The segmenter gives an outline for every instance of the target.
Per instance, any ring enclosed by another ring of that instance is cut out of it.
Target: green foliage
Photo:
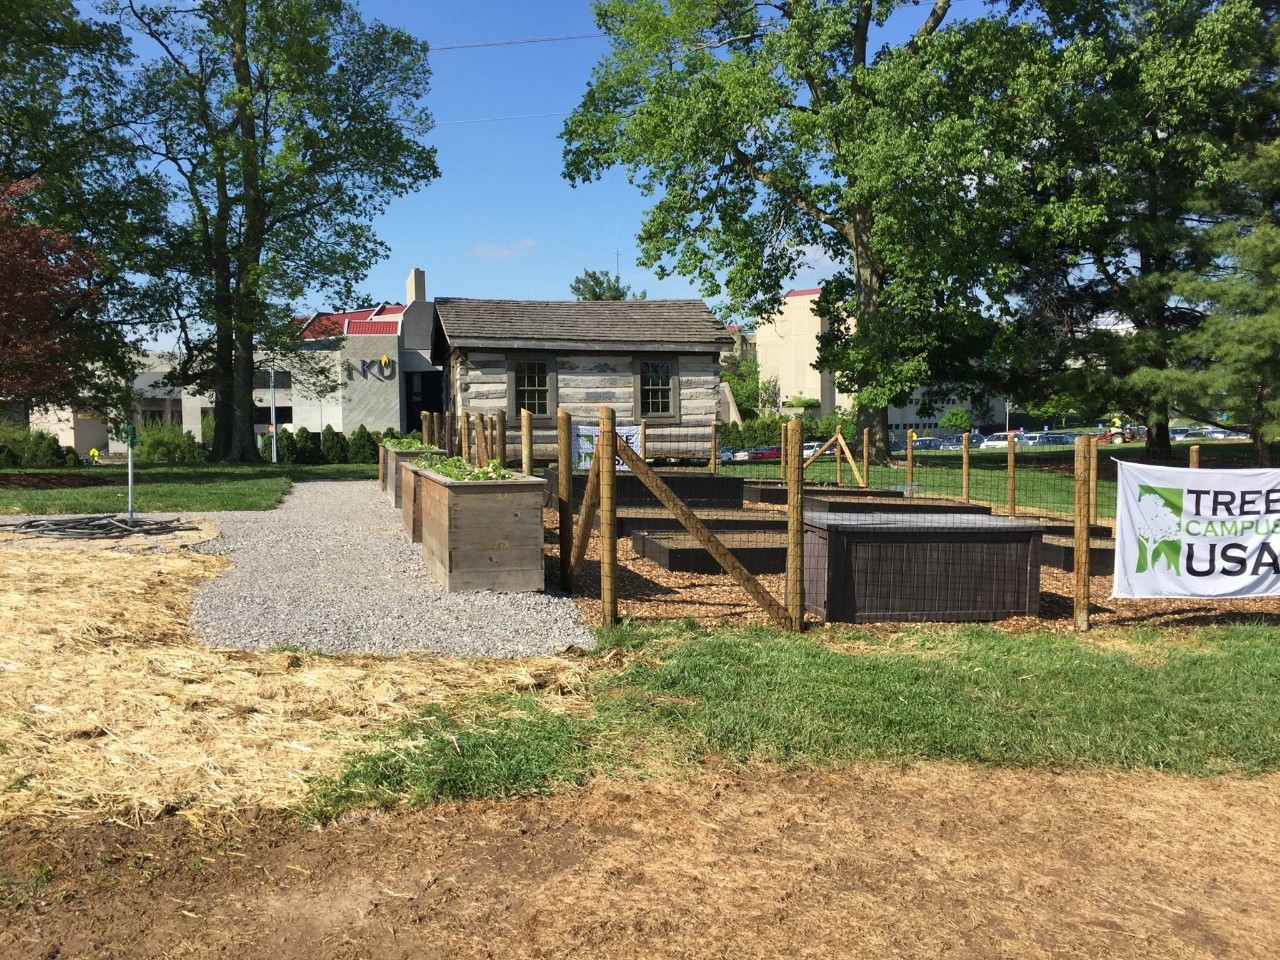
[[[411,434],[407,436],[396,438],[383,438],[382,445],[393,450],[430,450],[437,449],[434,445],[423,443],[420,438]]]
[[[972,429],[974,424],[970,413],[966,408],[959,406],[953,406],[946,411],[938,421],[940,428],[957,433],[969,433]]]
[[[511,479],[519,475],[515,472],[505,467],[496,460],[490,460],[485,466],[476,466],[459,457],[424,456],[415,460],[414,464],[453,480],[468,481],[487,481]]]
[[[797,408],[807,412],[821,407],[821,403],[820,399],[797,395],[787,399],[782,404],[786,407]]]
[[[349,462],[349,453],[347,439],[343,434],[335,430],[331,424],[325,426],[322,431],[320,444],[323,461],[331,464]]]
[[[362,424],[357,426],[348,439],[348,462],[353,463],[374,464],[378,463],[378,441]]]
[[[382,432],[380,438],[382,440],[393,440],[399,438],[400,435],[398,430],[394,427],[388,426]]]
[[[583,273],[570,282],[570,291],[578,301],[603,301],[642,300],[646,299],[646,291],[632,292],[630,286],[622,283],[618,275],[611,275],[604,271],[595,271],[585,268]]]
[[[321,437],[314,434],[304,426],[297,428],[294,438],[293,459],[289,462],[301,465],[312,465],[324,462],[321,449]]]
[[[21,463],[22,467],[40,468],[65,466],[65,452],[58,442],[56,436],[39,430],[28,433],[22,448]]]
[[[297,463],[297,442],[292,432],[287,428],[282,427],[277,429],[276,440],[277,463],[291,465]]]
[[[761,405],[760,390],[759,363],[756,357],[741,357],[732,355],[722,359],[721,370],[721,380],[728,385],[740,413],[746,419],[749,411],[758,411]]]
[[[21,450],[4,443],[0,443],[0,468],[18,467],[21,462]]]
[[[214,419],[212,413],[206,413],[201,416],[201,442],[207,446],[212,443],[214,432]]]
[[[142,463],[163,463],[186,464],[203,463],[206,458],[205,450],[190,432],[183,430],[181,423],[167,420],[143,422],[138,434],[139,443],[135,451],[135,461]]]
[[[739,449],[749,449],[777,445],[781,443],[782,428],[787,421],[780,417],[760,417],[753,420],[746,420],[739,424],[730,424],[722,427],[720,433],[720,441],[723,446]]]

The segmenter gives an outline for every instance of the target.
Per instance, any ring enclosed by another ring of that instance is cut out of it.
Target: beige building
[[[759,364],[761,384],[776,379],[780,404],[799,397],[816,399],[821,402],[816,414],[824,416],[838,409],[849,411],[856,406],[852,396],[837,391],[832,373],[815,369],[818,336],[826,330],[826,323],[813,310],[820,289],[792,290],[785,294],[782,309],[773,317],[757,324],[754,334],[754,347]],[[902,435],[908,430],[937,431],[940,411],[927,418],[921,416],[913,403],[903,407],[890,407],[888,412],[889,428],[894,435]]]

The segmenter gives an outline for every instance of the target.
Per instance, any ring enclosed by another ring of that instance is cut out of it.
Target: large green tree
[[[633,292],[630,286],[622,283],[619,275],[584,268],[584,272],[570,282],[570,291],[578,301],[618,301],[630,299],[643,300],[647,296],[645,291]]]
[[[253,388],[256,356],[290,354],[297,345],[291,305],[309,290],[344,298],[385,250],[371,223],[391,199],[423,186],[438,175],[434,149],[423,142],[432,122],[422,103],[428,84],[427,45],[402,31],[362,19],[354,4],[343,0],[203,0],[186,6],[128,0],[113,8],[128,30],[141,34],[159,54],[136,73],[128,93],[143,115],[134,128],[138,140],[175,185],[176,199],[165,245],[157,246],[147,271],[152,281],[134,308],[177,333],[183,351],[176,379],[214,396],[213,457],[228,460],[256,459]]]
[[[751,317],[776,314],[787,281],[817,253],[839,265],[840,303],[864,330],[875,331],[880,322],[888,272],[874,241],[880,198],[875,189],[881,160],[864,149],[880,126],[875,82],[882,63],[893,55],[914,59],[921,43],[941,27],[951,0],[937,0],[920,12],[905,44],[883,51],[881,28],[890,15],[909,16],[914,4],[865,0],[800,0],[783,3],[709,3],[704,0],[597,0],[596,21],[610,37],[611,49],[597,67],[586,95],[565,125],[565,171],[571,181],[582,183],[618,165],[657,199],[646,215],[639,235],[642,264],[696,278],[706,296],[727,292],[729,310]],[[874,426],[881,449],[888,439],[884,416],[871,419],[867,407],[910,392],[924,372],[905,363],[854,371],[844,384],[859,394],[861,419]]]
[[[71,0],[0,0],[0,229],[5,235],[5,384],[0,394],[33,407],[53,403],[94,408],[115,418],[128,412],[135,354],[130,341],[137,338],[109,309],[112,294],[129,286],[140,245],[154,228],[165,201],[164,186],[139,164],[136,148],[127,134],[130,104],[121,96],[120,67],[128,63],[129,49],[118,26],[87,19]]]
[[[1052,51],[1046,63],[1060,93],[1043,99],[1041,128],[1024,123],[1019,174],[1005,183],[1003,208],[991,211],[1007,229],[1002,255],[1010,258],[1010,283],[992,291],[1008,318],[995,337],[991,370],[1008,372],[1010,394],[1023,403],[1068,402],[1073,395],[1083,408],[1102,400],[1149,426],[1149,447],[1168,449],[1168,422],[1179,365],[1190,361],[1185,345],[1206,317],[1203,307],[1179,294],[1180,278],[1215,271],[1215,255],[1206,226],[1221,216],[1224,191],[1230,187],[1230,165],[1256,133],[1256,79],[1265,31],[1260,11],[1248,0],[1124,0],[1105,4],[1047,4],[1033,23]],[[1020,88],[1006,83],[1001,99],[1015,102]]]

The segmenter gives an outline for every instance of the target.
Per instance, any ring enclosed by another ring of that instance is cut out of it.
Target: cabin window
[[[508,366],[511,404],[508,410],[508,416],[518,421],[521,411],[527,409],[535,418],[548,419],[554,416],[557,402],[556,395],[556,371],[554,358],[546,356],[511,357]]]
[[[634,386],[635,396],[635,415],[637,419],[656,420],[678,420],[680,395],[677,363],[675,358],[642,358],[635,360]]]

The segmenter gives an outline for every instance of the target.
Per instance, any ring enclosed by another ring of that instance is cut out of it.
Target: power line
[[[567,116],[566,112],[556,112],[531,115],[520,115],[497,117],[442,121],[436,123],[437,127],[453,125],[498,122]]]
[[[432,45],[430,48],[432,52],[518,45],[556,42],[574,40],[603,38],[607,34],[601,33],[566,35],[537,38],[529,38],[445,45]]]

